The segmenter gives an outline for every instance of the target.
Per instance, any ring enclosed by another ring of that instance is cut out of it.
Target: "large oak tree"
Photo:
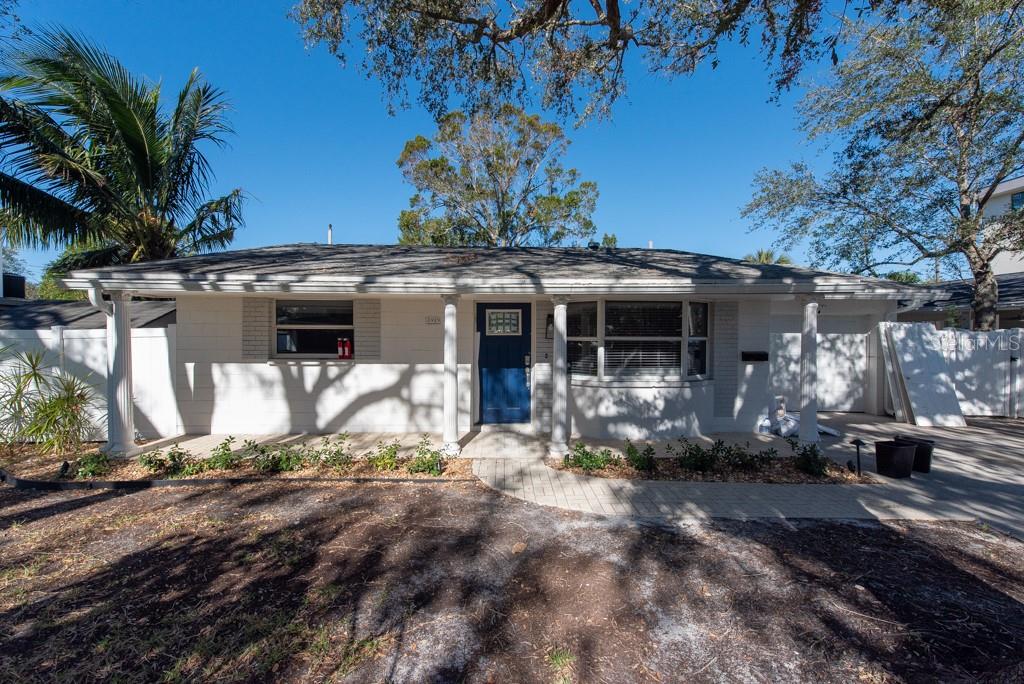
[[[717,65],[718,46],[723,40],[758,41],[774,66],[777,87],[789,87],[806,61],[835,46],[834,22],[826,21],[822,0],[587,0],[526,0],[518,3],[475,0],[303,0],[293,13],[310,44],[324,44],[344,62],[352,55],[361,55],[363,70],[381,80],[392,104],[408,102],[410,81],[416,82],[416,97],[432,114],[443,115],[453,94],[470,107],[523,97],[533,86],[540,91],[543,106],[587,116],[596,111],[602,113],[626,91],[626,61],[633,54],[649,71],[669,75],[688,74],[705,60]],[[861,6],[890,13],[902,0],[867,0]]]
[[[983,331],[995,327],[998,289],[991,262],[1003,250],[1024,248],[1024,210],[1011,211],[997,217],[990,203],[999,183],[1024,173],[1024,18],[1021,1],[971,0],[916,6],[903,12],[897,22],[852,22],[849,27],[853,48],[837,67],[831,81],[810,91],[802,106],[804,126],[811,138],[837,146],[832,169],[820,175],[801,162],[785,170],[762,170],[755,182],[755,196],[743,212],[761,226],[779,229],[783,248],[807,239],[815,262],[871,275],[888,266],[912,267],[918,263],[949,260],[967,265],[975,280],[974,323]]]

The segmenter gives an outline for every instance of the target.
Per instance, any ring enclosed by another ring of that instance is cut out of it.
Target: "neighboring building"
[[[456,453],[460,437],[489,424],[516,424],[518,429],[550,436],[552,453],[564,452],[571,435],[601,438],[660,438],[725,431],[753,431],[783,395],[791,411],[804,407],[806,437],[816,439],[816,409],[882,414],[884,385],[876,338],[877,323],[895,315],[898,299],[933,299],[938,293],[883,280],[776,265],[763,265],[681,251],[642,249],[507,249],[297,244],[74,272],[63,281],[68,287],[90,291],[92,301],[107,311],[116,345],[126,345],[126,313],[137,306],[128,295],[176,298],[175,374],[177,405],[183,433],[441,432],[447,449]],[[130,366],[115,345],[112,384],[119,396],[110,415],[112,450],[130,450]]]
[[[1004,214],[1007,210],[1024,208],[1024,177],[1021,177],[1005,181],[997,186],[996,190],[987,206],[987,215],[995,217]],[[1016,251],[1007,251],[999,254],[993,261],[993,272],[997,275],[1024,272],[1024,252]]]
[[[974,293],[973,280],[959,280],[940,283],[937,287],[949,294],[949,299],[925,302],[914,310],[898,314],[898,320],[902,322],[933,322],[937,328],[952,327],[967,329],[973,329],[973,301]],[[997,327],[1001,329],[1018,328],[1024,327],[1024,272],[997,274],[999,297],[997,312]]]
[[[38,300],[24,300],[18,305],[0,309],[0,330],[38,330],[61,326],[71,329],[102,329],[106,327],[106,316],[86,301]],[[175,302],[171,300],[143,301],[132,302],[131,319],[131,328],[164,328],[175,323]]]

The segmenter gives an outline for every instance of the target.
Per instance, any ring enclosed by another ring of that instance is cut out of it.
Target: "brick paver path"
[[[775,484],[624,480],[583,476],[550,468],[541,459],[475,459],[473,471],[484,482],[502,493],[533,503],[590,513],[668,519],[682,521],[711,518],[749,519],[766,518],[977,520],[1024,538],[1024,485],[955,480],[934,472],[929,475],[915,475],[913,479],[861,485],[811,484]]]

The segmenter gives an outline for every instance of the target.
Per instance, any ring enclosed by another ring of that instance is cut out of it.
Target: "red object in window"
[[[338,358],[342,360],[351,360],[353,357],[351,340],[346,338],[338,338]]]

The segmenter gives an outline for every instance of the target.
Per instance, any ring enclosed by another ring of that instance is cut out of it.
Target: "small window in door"
[[[517,336],[521,334],[521,311],[517,309],[488,309],[486,312],[486,335],[491,336]]]

